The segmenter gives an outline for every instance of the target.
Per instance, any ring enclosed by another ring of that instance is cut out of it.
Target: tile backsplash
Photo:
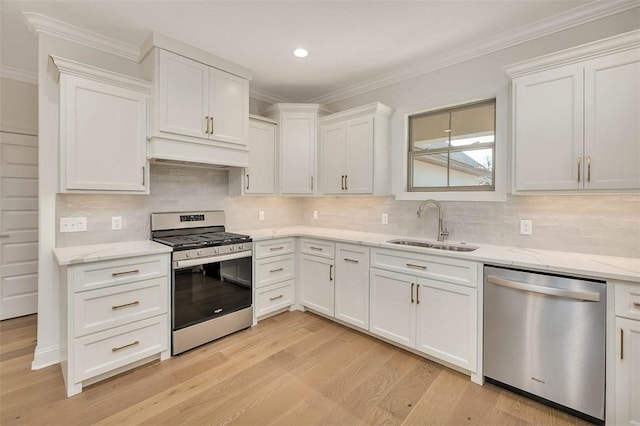
[[[57,247],[146,239],[150,238],[150,212],[198,210],[225,210],[228,229],[237,231],[298,225],[316,226],[435,239],[437,232],[437,208],[428,204],[421,218],[416,217],[419,201],[397,201],[392,197],[267,197],[256,196],[234,197],[228,195],[228,172],[223,170],[166,164],[151,164],[151,195],[101,195],[57,194],[57,218],[87,216],[88,232],[57,233]],[[609,255],[640,258],[640,194],[604,195],[509,196],[506,202],[442,202],[445,214],[445,224],[450,234],[449,240]],[[519,219],[533,220],[533,234],[527,237],[519,234]],[[123,230],[111,230],[111,216],[123,216]],[[380,224],[382,213],[389,214],[389,225]],[[264,211],[264,221],[258,221],[259,211]],[[318,210],[318,219],[313,219],[313,210]]]

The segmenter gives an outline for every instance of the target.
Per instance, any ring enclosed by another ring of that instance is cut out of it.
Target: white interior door
[[[37,137],[17,134],[0,132],[0,163],[2,167],[0,174],[1,184],[0,207],[0,320],[31,314],[37,312],[37,297],[38,239],[38,152]]]

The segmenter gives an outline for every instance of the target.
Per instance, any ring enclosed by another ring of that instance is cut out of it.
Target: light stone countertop
[[[172,251],[171,247],[148,240],[143,240],[139,241],[121,242],[114,243],[58,248],[54,248],[54,255],[58,265],[63,266],[122,258],[154,254],[169,253]]]
[[[251,230],[232,230],[236,232],[251,235],[254,241],[260,241],[285,237],[304,237],[326,239],[340,242],[360,244],[373,247],[389,248],[403,251],[470,260],[495,265],[516,267],[609,280],[618,280],[634,282],[640,285],[640,259],[547,250],[469,243],[467,245],[479,248],[473,252],[459,252],[399,245],[386,242],[393,239],[405,239],[433,242],[433,240],[409,237],[402,235],[379,234],[318,227],[294,226],[292,227]],[[458,244],[461,242],[447,241],[448,244]]]

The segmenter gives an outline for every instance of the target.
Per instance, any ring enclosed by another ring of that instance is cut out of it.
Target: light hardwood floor
[[[3,321],[0,325],[0,425],[86,425],[90,424],[203,425],[235,424],[240,425],[354,425],[358,424],[413,425],[441,424],[452,425],[493,425],[530,424],[541,425],[584,424],[581,420],[491,385],[481,387],[470,382],[466,376],[310,313],[288,312],[260,322],[257,326],[222,339],[161,363],[155,362],[86,388],[82,394],[66,399],[61,371],[58,365],[35,371],[30,370],[36,335],[36,317],[32,316]]]

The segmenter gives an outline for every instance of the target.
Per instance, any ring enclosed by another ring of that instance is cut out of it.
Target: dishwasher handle
[[[509,280],[490,275],[491,276],[487,276],[487,282],[492,284],[524,291],[546,295],[573,299],[585,301],[600,302],[600,294],[595,292],[570,290],[536,285]]]

